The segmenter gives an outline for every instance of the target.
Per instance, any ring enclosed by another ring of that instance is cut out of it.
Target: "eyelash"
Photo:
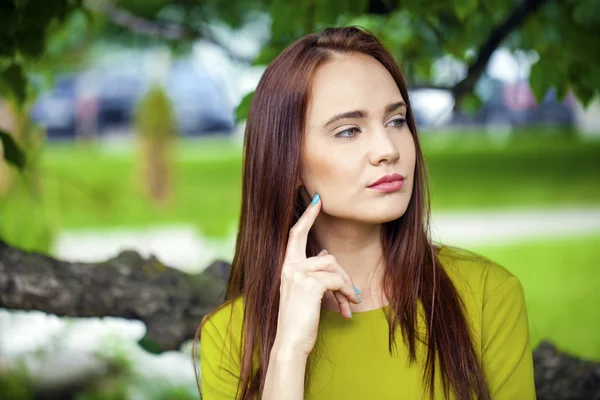
[[[342,136],[342,134],[350,131],[354,129],[358,130],[358,128],[357,127],[354,127],[347,129],[336,134],[335,137],[341,138],[344,139],[352,139],[357,135],[347,136]],[[395,128],[402,128],[406,122],[406,118],[397,118],[389,122],[393,122],[400,121],[400,125],[396,126],[392,126]]]

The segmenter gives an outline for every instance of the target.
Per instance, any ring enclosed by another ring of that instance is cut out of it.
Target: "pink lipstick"
[[[403,187],[405,178],[401,174],[393,173],[395,174],[386,175],[382,177],[368,186],[368,188],[379,191],[384,192],[391,192],[399,190]]]

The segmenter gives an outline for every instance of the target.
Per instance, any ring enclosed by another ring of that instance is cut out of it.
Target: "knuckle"
[[[295,225],[290,229],[289,236],[292,238],[296,238],[301,235],[302,231],[302,228],[299,226]]]
[[[337,263],[336,260],[335,256],[329,254],[325,256],[324,257],[325,261],[327,265],[334,265]]]
[[[344,279],[340,276],[336,274],[331,277],[331,283],[337,288],[341,288],[345,284]]]
[[[309,290],[313,290],[316,288],[317,288],[320,283],[319,282],[316,278],[311,277],[307,277],[303,282],[305,289],[311,291]]]
[[[311,278],[306,278],[302,272],[298,271],[293,271],[292,273],[291,271],[292,280],[295,282],[305,281],[308,279],[313,279]]]

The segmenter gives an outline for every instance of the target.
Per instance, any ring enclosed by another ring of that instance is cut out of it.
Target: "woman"
[[[432,244],[428,231],[429,209],[424,162],[411,109],[406,84],[392,56],[368,33],[354,27],[330,29],[303,37],[287,48],[267,68],[254,95],[245,133],[242,208],[236,248],[226,294],[226,302],[202,321],[200,335],[201,393],[204,400],[229,399],[419,399],[424,398],[489,399],[535,399],[531,348],[522,286],[516,277],[500,266],[475,255]]]

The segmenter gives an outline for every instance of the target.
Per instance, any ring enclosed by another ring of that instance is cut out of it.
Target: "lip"
[[[405,178],[399,174],[395,173],[393,174],[385,175],[367,187],[372,189],[385,192],[389,192],[399,190],[403,187]]]

